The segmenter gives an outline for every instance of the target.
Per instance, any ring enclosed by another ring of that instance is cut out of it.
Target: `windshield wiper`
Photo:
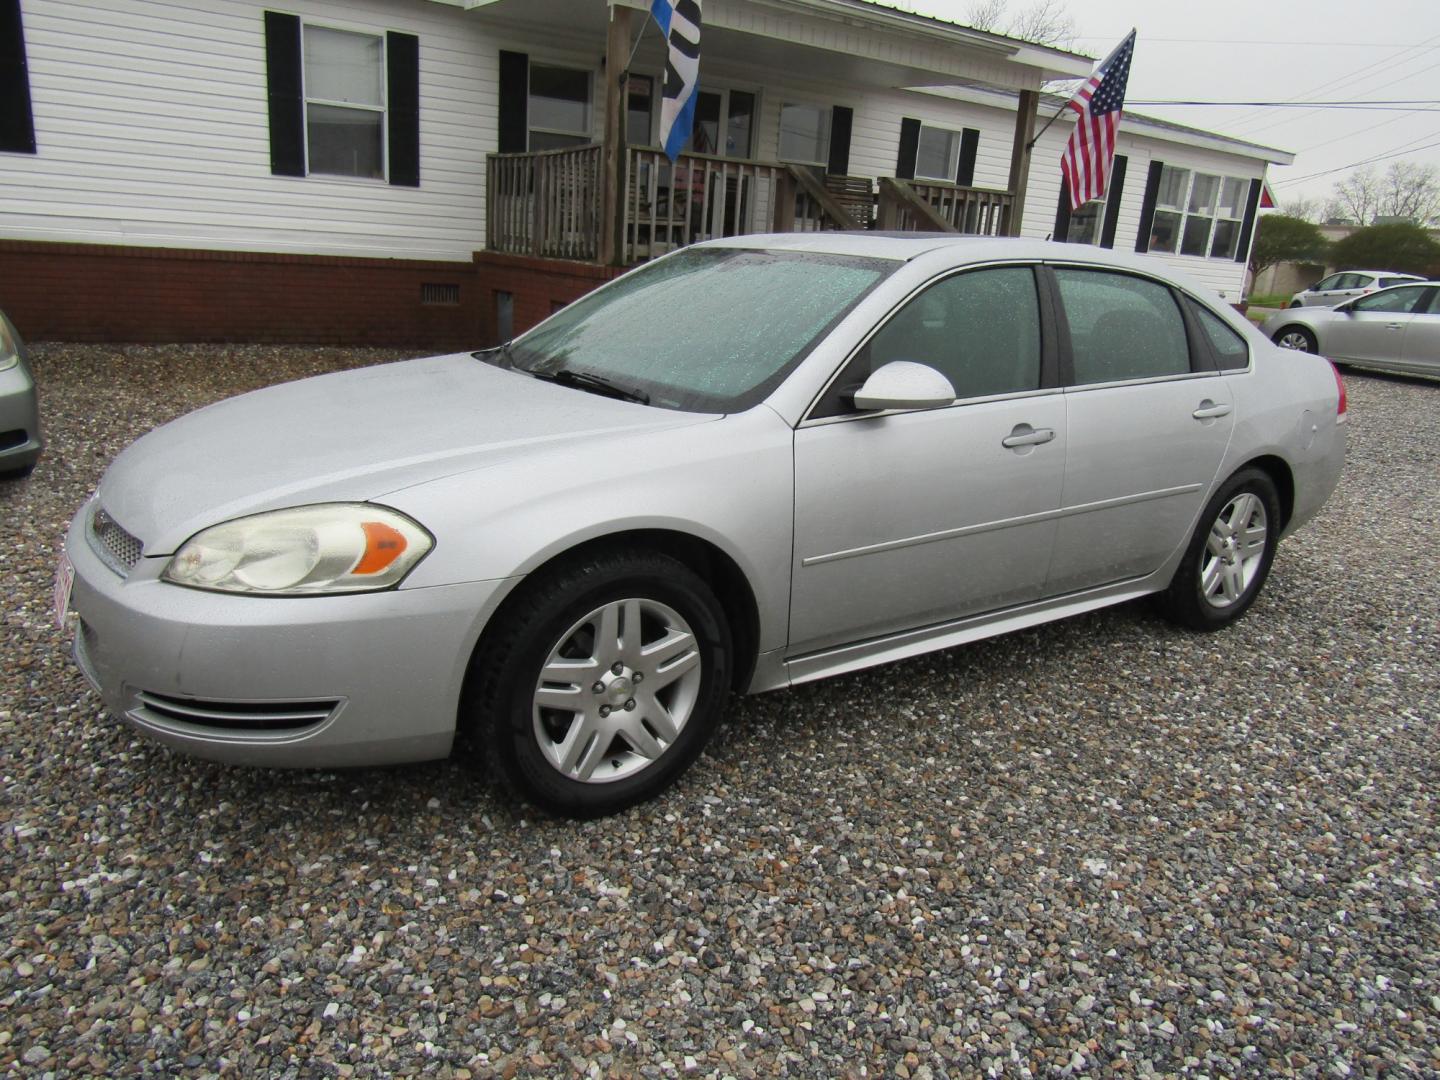
[[[650,400],[649,395],[642,390],[624,387],[616,384],[603,377],[592,373],[570,369],[561,369],[552,371],[531,369],[527,373],[538,379],[549,381],[600,395],[648,405]]]

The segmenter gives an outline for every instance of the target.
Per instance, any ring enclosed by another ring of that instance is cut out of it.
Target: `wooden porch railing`
[[[600,219],[601,145],[527,153],[490,154],[487,160],[487,246],[493,251],[580,260],[595,260],[599,255]]]
[[[879,186],[879,227],[888,230],[944,231],[976,235],[1004,235],[1013,199],[1009,192],[961,186],[942,182],[881,178]]]
[[[872,228],[1003,235],[1013,201],[1010,193],[927,181],[879,180],[878,218],[875,222],[871,182],[866,178],[824,177],[795,165],[683,153],[673,166],[660,150],[632,146],[626,150],[618,216],[618,259],[627,266],[701,240],[763,232]],[[598,145],[529,153],[490,154],[487,160],[487,243],[490,251],[589,261],[600,259],[602,146]]]
[[[627,149],[627,180],[621,214],[621,259],[629,265],[682,246],[707,239],[769,231],[786,232],[858,227],[855,220],[826,188],[810,174],[787,164],[695,154],[681,154],[673,166],[661,151],[633,146]]]

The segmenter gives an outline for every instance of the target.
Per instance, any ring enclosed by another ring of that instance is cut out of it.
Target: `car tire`
[[[1276,345],[1281,347],[1314,354],[1319,352],[1318,341],[1313,332],[1307,328],[1296,324],[1291,324],[1282,327],[1272,335],[1272,340]]]
[[[1157,597],[1161,612],[1171,621],[1194,630],[1213,631],[1228,625],[1243,615],[1251,607],[1270,572],[1282,525],[1278,490],[1268,474],[1257,468],[1246,468],[1233,475],[1209,500],[1169,587]]]
[[[465,711],[474,738],[499,783],[549,812],[585,819],[613,813],[656,796],[678,778],[708,743],[727,699],[732,671],[731,638],[723,608],[706,582],[679,560],[657,552],[609,551],[590,554],[525,583],[498,614],[495,630],[482,636],[472,667]]]
[[[33,463],[19,468],[7,470],[0,470],[0,482],[13,481],[19,481],[27,478],[33,473],[36,466]]]

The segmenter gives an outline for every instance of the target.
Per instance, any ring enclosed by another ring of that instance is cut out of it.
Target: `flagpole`
[[[1065,111],[1069,106],[1070,102],[1068,98],[1061,106],[1059,110],[1049,119],[1045,125],[1030,141],[1027,145],[1027,150],[1032,150],[1046,131]]]

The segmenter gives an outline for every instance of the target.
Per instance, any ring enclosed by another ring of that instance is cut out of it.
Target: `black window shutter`
[[[1252,179],[1249,192],[1235,261],[1242,263],[1248,263],[1250,252],[1250,246],[1263,184],[1262,179]]]
[[[980,132],[976,129],[964,128],[962,132],[955,182],[961,186],[971,186],[974,182],[974,173]]]
[[[1068,242],[1068,230],[1072,213],[1068,186],[1065,182],[1062,175],[1054,226],[1053,239],[1058,242]]]
[[[1128,163],[1127,156],[1116,154],[1113,160],[1108,185],[1100,246],[1113,250]]]
[[[388,157],[389,161],[389,184],[394,185],[418,187],[420,183],[419,166],[419,61],[418,36],[388,31],[386,36]]]
[[[850,146],[853,121],[853,108],[837,105],[832,107],[829,160],[827,173],[843,176],[848,175]]]
[[[898,156],[895,173],[896,179],[914,179],[921,123],[918,119],[902,117]]]
[[[302,81],[301,24],[298,16],[268,11],[264,13],[271,164],[272,175],[305,176],[304,115]]]
[[[26,54],[19,0],[0,0],[0,151],[34,154],[36,150]]]
[[[499,92],[498,147],[500,153],[525,152],[528,148],[528,54],[502,50],[499,55]]]
[[[1149,169],[1135,246],[1135,250],[1140,253],[1146,253],[1149,249],[1150,235],[1154,220],[1156,203],[1163,165],[1162,161],[1152,160]]]

